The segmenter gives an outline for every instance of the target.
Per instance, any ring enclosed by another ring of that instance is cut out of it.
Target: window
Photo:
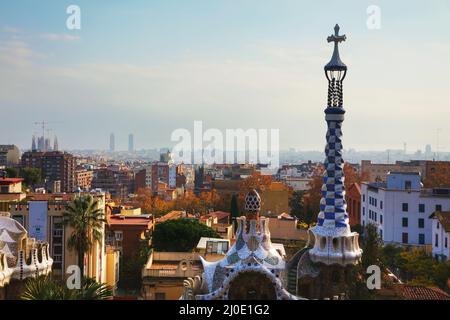
[[[434,211],[442,211],[442,205],[438,204],[438,206],[437,204],[435,208],[436,210]]]
[[[374,212],[374,220],[377,221],[377,212]]]
[[[402,218],[402,227],[408,227],[408,218],[404,218],[406,217]]]
[[[440,225],[438,221],[437,224],[437,229],[439,229]]]
[[[438,234],[435,234],[435,247],[438,247],[439,243]]]
[[[380,224],[383,224],[383,215],[380,214]]]
[[[365,216],[365,207],[361,208],[363,209],[363,216]]]
[[[419,244],[424,245],[425,243],[425,235],[421,233],[420,235],[419,233]]]
[[[444,243],[445,248],[448,248],[448,239],[446,236],[445,241],[445,245]]]
[[[380,201],[380,209],[383,209],[383,201]]]
[[[363,195],[363,202],[365,202],[365,195]]]
[[[381,228],[379,231],[380,238],[383,239],[383,231]]]
[[[408,233],[402,233],[402,243],[407,244],[408,244]]]
[[[122,241],[123,239],[123,233],[120,231],[116,231],[114,232],[115,236],[115,240],[118,241]]]
[[[402,203],[402,211],[404,212],[408,212],[408,203]]]
[[[165,293],[157,292],[155,294],[155,300],[163,300],[167,299],[165,297]]]
[[[420,228],[424,228],[424,219],[423,218],[419,218],[418,221],[418,227]]]
[[[12,218],[18,222],[23,226],[25,227],[25,216],[23,215],[13,215]]]
[[[406,182],[405,180],[405,188],[406,190],[410,190],[411,189],[411,185],[412,185],[411,181],[407,180]]]
[[[419,204],[419,211],[420,213],[424,213],[425,211],[425,204]]]

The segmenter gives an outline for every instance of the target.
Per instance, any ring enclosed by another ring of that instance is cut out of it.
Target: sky
[[[327,84],[322,67],[330,60],[333,46],[326,41],[337,22],[348,40],[340,45],[341,58],[349,68],[344,84],[344,102],[346,117],[343,127],[345,148],[364,150],[402,149],[405,142],[409,151],[424,150],[426,143],[442,151],[450,151],[450,100],[448,95],[450,86],[450,2],[446,0],[414,1],[343,0],[339,1],[263,0],[135,0],[129,1],[107,0],[17,0],[0,2],[0,144],[13,143],[22,148],[30,148],[32,135],[42,132],[37,121],[49,121],[49,136],[57,135],[62,149],[108,149],[110,132],[115,132],[116,149],[127,149],[128,133],[133,133],[136,149],[171,146],[170,135],[175,130],[183,127],[193,132],[194,120],[203,121],[203,128],[234,129],[280,129],[280,148],[296,148],[302,150],[323,150],[326,130],[323,111],[326,103]],[[81,30],[67,29],[67,7],[73,4],[80,6]],[[373,4],[380,9],[380,29],[367,28],[367,20],[374,16],[366,11]]]

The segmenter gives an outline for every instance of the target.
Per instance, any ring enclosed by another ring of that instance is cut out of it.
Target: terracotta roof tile
[[[413,285],[397,285],[397,289],[401,297],[406,300],[450,300],[450,295],[444,291],[436,287],[415,286]]]

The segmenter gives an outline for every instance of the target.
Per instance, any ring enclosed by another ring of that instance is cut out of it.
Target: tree
[[[270,186],[273,180],[271,176],[266,175],[262,175],[262,174],[258,172],[254,172],[253,174],[242,181],[240,185],[240,196],[242,200],[249,191],[254,189],[259,191],[263,191]]]
[[[102,300],[111,299],[113,295],[113,292],[111,288],[105,284],[100,284],[89,278],[82,278],[81,289],[70,289],[63,283],[52,280],[49,276],[41,276],[37,278],[29,278],[25,283],[25,287],[20,299],[25,300]]]
[[[179,219],[177,220],[170,220],[156,225],[153,233],[153,237],[152,241],[153,247],[156,251],[171,252],[191,252],[197,245],[201,237],[221,238],[213,229],[195,220],[189,219]]]
[[[9,167],[5,169],[7,179],[8,178],[17,178],[19,175],[19,173],[17,169],[15,168]]]
[[[138,291],[140,290],[142,284],[142,280],[141,273],[142,269],[147,262],[149,256],[151,252],[151,248],[148,244],[148,240],[141,243],[141,244],[138,250],[134,253],[132,258],[125,262],[121,271],[120,272],[119,287],[123,289],[130,289]]]
[[[357,171],[350,163],[346,162],[344,164],[344,177],[345,175],[344,183],[345,189],[348,190],[353,183],[356,183],[361,184],[362,181],[367,181],[369,177],[369,176],[368,172],[361,172],[359,175]]]
[[[380,263],[380,259],[382,248],[382,242],[377,231],[377,227],[373,224],[369,224],[363,229],[363,233],[361,239],[361,247],[363,251],[361,262],[355,266],[350,270],[351,274],[349,278],[355,279],[349,283],[349,299],[373,299],[375,295],[375,290],[369,290],[366,283],[367,279],[367,268],[372,265],[377,265],[381,267]]]
[[[82,276],[84,273],[84,256],[89,249],[91,248],[95,241],[103,241],[103,235],[101,230],[105,221],[103,210],[99,208],[98,201],[94,199],[91,195],[77,196],[72,203],[67,207],[64,213],[64,223],[72,228],[73,230],[68,240],[68,248],[76,251],[78,255],[78,263]]]
[[[291,214],[298,218],[301,222],[305,223],[309,226],[315,221],[318,212],[313,211],[305,205],[305,191],[294,191],[291,196],[289,200],[289,205],[291,210]]]
[[[230,223],[232,223],[236,218],[240,216],[238,204],[238,199],[236,195],[237,194],[233,194],[231,199],[230,210]]]
[[[361,260],[363,269],[365,270],[371,265],[380,265],[380,260],[382,249],[383,243],[379,235],[376,225],[369,223],[364,229],[361,240],[361,247],[363,251],[362,259]]]
[[[322,169],[322,165],[316,168],[308,185],[309,188],[304,195],[303,199],[304,203],[304,207],[309,216],[316,217],[320,210],[320,201],[322,196],[321,189],[323,184]]]
[[[20,170],[20,177],[24,179],[24,184],[31,187],[41,182],[42,180],[42,174],[40,169],[35,168],[31,168],[25,167]]]

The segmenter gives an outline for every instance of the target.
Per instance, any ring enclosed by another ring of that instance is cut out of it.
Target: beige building
[[[9,166],[13,166],[19,164],[20,160],[20,151],[18,147],[14,145],[0,145],[0,168]]]
[[[271,236],[272,240],[284,243],[295,242],[300,240],[307,241],[307,230],[301,229],[297,227],[298,220],[285,213],[275,216],[269,216],[269,224]]]
[[[261,211],[261,215],[263,216],[272,214],[285,212],[290,213],[289,199],[291,192],[289,187],[280,182],[272,182],[269,187],[265,188],[261,193],[262,202]]]
[[[373,163],[369,160],[361,160],[361,171],[362,173],[366,172],[368,175],[369,182],[386,182],[386,179],[389,172],[419,172],[423,176],[425,170],[425,166],[417,162],[400,162],[398,161],[394,164],[377,164]]]
[[[13,201],[20,201],[24,199],[26,195],[22,190],[22,185],[23,179],[19,178],[0,178],[0,210],[2,207],[1,203]]]
[[[178,300],[182,295],[185,289],[185,280],[201,275],[203,271],[201,257],[207,261],[214,262],[223,258],[230,246],[230,240],[217,238],[201,238],[194,252],[152,252],[149,257],[147,262],[142,271],[142,295],[144,300]]]
[[[203,270],[200,260],[200,254],[192,252],[152,252],[142,272],[142,295],[144,300],[178,300],[184,291],[184,282],[187,278],[196,276],[201,274]]]
[[[3,205],[3,210],[7,209],[12,218],[20,223],[27,231],[29,235],[37,240],[49,243],[49,253],[53,260],[52,275],[57,278],[62,278],[66,277],[66,271],[69,266],[73,265],[77,265],[77,253],[73,250],[69,249],[67,244],[72,231],[70,227],[63,224],[63,214],[67,205],[74,199],[75,194],[33,194],[28,196],[26,200],[19,202],[11,202],[7,204],[7,208]],[[107,281],[106,273],[107,267],[107,259],[105,241],[95,241],[93,246],[89,252],[85,255],[85,275],[96,280],[98,282],[103,282]],[[92,195],[99,201],[99,207],[105,210],[105,197],[104,193],[96,193]],[[104,240],[105,226],[100,230]]]
[[[93,177],[93,172],[94,171],[81,168],[78,168],[75,173],[76,185],[76,187],[80,188],[81,190],[88,191],[91,189]]]

